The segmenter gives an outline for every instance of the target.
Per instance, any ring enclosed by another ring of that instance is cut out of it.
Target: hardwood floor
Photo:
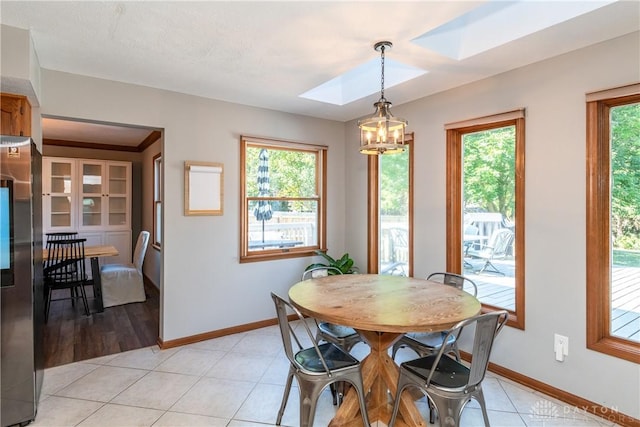
[[[90,286],[86,287],[92,314],[85,317],[83,305],[78,302],[73,308],[70,300],[52,302],[48,322],[44,328],[45,369],[51,367],[149,346],[157,343],[159,318],[159,292],[153,285],[146,284],[147,302],[135,303],[106,308],[103,313],[96,313],[93,304],[93,294]],[[69,292],[67,289],[55,292]]]

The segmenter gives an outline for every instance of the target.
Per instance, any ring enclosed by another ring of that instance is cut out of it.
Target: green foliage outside
[[[409,185],[408,181],[409,177],[408,169],[409,165],[408,161],[410,146],[403,153],[381,156],[380,161],[380,215],[385,216],[389,215],[398,216],[408,216],[408,189]]]
[[[290,198],[311,197],[316,195],[316,157],[315,153],[268,148],[269,158],[269,170],[270,192],[269,197],[279,197]],[[249,197],[258,197],[257,174],[261,147],[248,147],[246,151],[246,192]],[[291,200],[293,201],[270,201],[273,211],[292,212],[304,212],[314,205],[308,202]]]
[[[463,154],[464,169],[463,186],[465,210],[473,208],[488,212],[500,212],[509,220],[513,220],[515,211],[515,125],[501,128],[472,133],[464,135],[463,140],[464,149]]]
[[[612,108],[610,116],[611,130],[611,163],[612,185],[611,216],[611,227],[613,248],[640,250],[640,104],[631,104]],[[639,261],[636,265],[640,265]]]

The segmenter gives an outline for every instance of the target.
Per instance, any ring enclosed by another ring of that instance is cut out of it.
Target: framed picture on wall
[[[185,161],[185,215],[223,215],[223,184],[224,176],[223,163],[190,161]]]

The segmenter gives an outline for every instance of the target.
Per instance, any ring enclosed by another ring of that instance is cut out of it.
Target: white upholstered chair
[[[103,304],[105,308],[134,302],[142,302],[146,301],[143,279],[142,268],[150,234],[148,231],[141,231],[138,237],[133,258],[133,263],[129,264],[111,264],[103,265],[100,270],[102,289]]]

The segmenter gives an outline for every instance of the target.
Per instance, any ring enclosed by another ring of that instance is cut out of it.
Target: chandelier
[[[373,46],[375,50],[381,52],[381,96],[378,102],[374,103],[375,111],[373,116],[359,120],[358,125],[360,129],[360,152],[364,154],[387,154],[403,152],[405,149],[404,141],[405,129],[408,123],[406,120],[394,117],[391,113],[390,108],[392,103],[386,100],[384,96],[384,68],[385,50],[392,48],[392,43],[388,41],[380,41]]]

